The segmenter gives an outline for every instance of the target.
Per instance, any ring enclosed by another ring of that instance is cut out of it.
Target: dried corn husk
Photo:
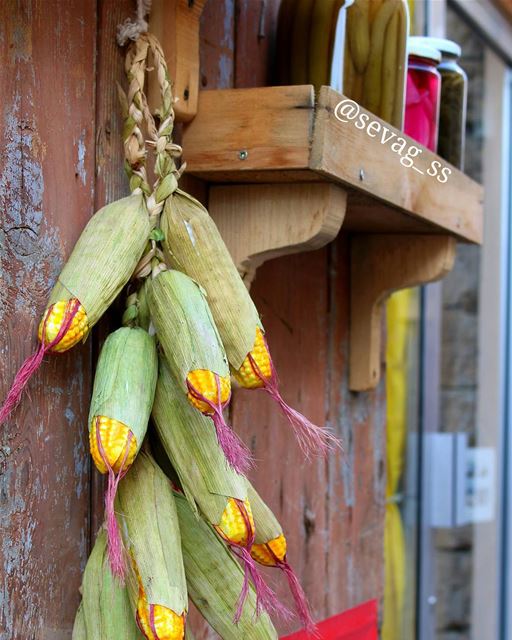
[[[194,279],[204,288],[213,317],[224,345],[229,363],[235,370],[239,369],[247,355],[253,347],[257,327],[263,329],[258,312],[240,276],[228,250],[214,222],[203,205],[191,196],[179,189],[166,200],[161,222],[161,227],[165,235],[163,246],[165,255],[170,265]]]
[[[114,512],[114,502],[118,484],[133,462],[142,444],[147,428],[153,402],[158,370],[158,363],[155,340],[144,329],[123,327],[110,335],[105,342],[98,361],[89,416],[89,426],[91,449],[95,463],[101,472],[108,471],[108,486],[105,497],[105,513],[108,536],[108,547],[112,573],[124,580],[125,566],[118,524]],[[105,446],[101,435],[100,424],[104,417],[109,424],[105,433],[108,440],[108,432],[114,430],[111,421],[115,421],[117,427],[126,432],[126,440],[123,435],[115,437],[115,451],[111,451]]]
[[[200,513],[212,524],[218,524],[229,498],[243,500],[247,499],[247,481],[245,477],[237,473],[227,464],[214,432],[209,419],[191,406],[176,379],[165,361],[160,358],[160,367],[152,415],[156,430],[163,446],[179,478],[180,482],[193,510]]]
[[[145,436],[153,402],[158,371],[158,362],[155,339],[143,329],[123,327],[108,336],[100,353],[96,370],[89,416],[89,429],[91,429],[95,416],[105,416],[124,424],[131,430],[136,441],[138,452]]]
[[[130,278],[144,250],[150,231],[150,223],[146,207],[142,195],[132,195],[107,205],[101,209],[92,217],[79,238],[50,295],[49,305],[59,301],[77,298],[86,311],[89,329],[96,323],[113,301]]]
[[[125,546],[139,575],[148,603],[155,604],[168,608],[178,615],[184,614],[187,609],[187,594],[181,549],[179,528],[173,494],[169,481],[147,453],[141,451],[130,471],[120,484],[116,500],[116,509]],[[131,595],[136,602],[138,596],[138,590],[132,588]]]
[[[83,608],[83,604],[81,602],[76,614],[72,634],[72,640],[87,640],[87,634],[85,625],[85,621]]]
[[[271,510],[261,498],[251,483],[248,481],[248,497],[252,507],[254,520],[256,525],[256,536],[255,540],[256,544],[263,544],[278,537],[283,534],[283,530],[279,522]]]
[[[183,391],[187,391],[186,380],[189,373],[195,370],[209,370],[222,377],[229,376],[229,368],[219,335],[204,295],[200,287],[191,279],[177,270],[159,272],[157,276],[147,282],[147,297],[152,319],[167,362],[174,377],[178,380]]]
[[[163,243],[164,253],[170,265],[192,277],[205,291],[211,311],[225,349],[228,361],[236,379],[241,385],[250,388],[263,388],[274,399],[293,428],[306,457],[315,452],[323,454],[340,444],[328,430],[319,428],[287,404],[281,396],[277,378],[264,336],[264,331],[256,308],[238,272],[214,222],[204,207],[196,200],[181,190],[177,190],[166,201],[161,221],[161,227],[165,237]],[[255,380],[249,384],[240,375],[245,368]],[[257,354],[263,355],[263,361],[258,362]],[[263,343],[260,348],[258,344],[259,339]]]
[[[73,633],[73,640],[117,640],[143,640],[143,636],[136,626],[134,610],[130,602],[127,588],[122,586],[111,574],[107,556],[107,543],[106,534],[102,530],[99,534],[86,566],[82,582],[82,591],[83,597],[77,616]]]
[[[222,344],[203,293],[199,286],[187,276],[177,271],[162,271],[147,284],[147,296],[150,312],[167,362],[172,373],[192,402],[199,400],[202,405],[196,406],[197,410],[207,412],[213,421],[219,442],[229,464],[238,472],[245,472],[251,464],[250,452],[226,423],[222,412],[230,397],[230,388],[229,368]],[[206,380],[206,384],[200,387],[192,376],[197,376],[200,382]]]
[[[237,598],[243,584],[244,576],[241,568],[215,533],[211,526],[196,518],[186,498],[175,493],[175,499],[180,525],[183,555],[188,589],[190,597],[201,613],[223,640],[268,640],[278,638],[269,616],[265,613],[255,620],[256,600],[254,590],[250,588],[246,606],[238,624],[232,622],[235,611]]]

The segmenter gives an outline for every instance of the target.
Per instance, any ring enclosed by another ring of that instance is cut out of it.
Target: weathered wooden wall
[[[96,27],[96,4],[88,0],[71,0],[66,3],[5,0],[0,4],[0,92],[2,99],[0,122],[0,372],[0,394],[3,398],[17,368],[35,347],[34,333],[50,289],[69,251],[93,210],[94,186],[94,118]],[[63,356],[50,358],[31,383],[29,397],[0,430],[0,636],[1,640],[68,639],[78,596],[77,589],[88,551],[90,467],[84,425],[90,388],[90,344]]]
[[[384,401],[382,384],[375,393],[354,395],[347,391],[348,309],[348,243],[343,233],[336,243],[320,251],[272,261],[260,268],[252,291],[263,317],[286,397],[318,422],[326,422],[343,437],[345,451],[327,460],[305,464],[284,422],[268,398],[259,392],[237,391],[232,412],[234,426],[252,446],[260,465],[252,480],[281,520],[289,540],[289,556],[300,575],[319,619],[381,594],[383,562],[384,464]],[[3,100],[0,167],[1,239],[0,337],[2,397],[18,364],[34,345],[33,332],[49,289],[75,238],[94,209],[127,192],[121,164],[120,124],[113,80],[122,79],[122,56],[114,41],[116,25],[134,9],[131,0],[70,1],[9,0],[0,6],[0,45],[5,66],[0,78]],[[92,361],[103,330],[101,326],[91,342],[68,355],[50,359],[30,386],[30,398],[0,430],[0,640],[69,638],[88,546],[98,527],[101,483],[89,467],[85,434]],[[203,17],[201,39],[201,88],[266,85],[271,65],[279,0],[209,0]],[[195,616],[193,624],[198,640],[215,637]],[[288,596],[281,579],[270,572],[285,600]],[[195,183],[196,193],[207,197],[207,189]]]

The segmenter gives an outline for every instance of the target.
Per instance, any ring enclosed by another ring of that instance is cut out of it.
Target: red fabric
[[[378,615],[377,600],[371,600],[343,613],[330,618],[318,624],[319,640],[378,640]],[[282,640],[313,640],[314,636],[303,631],[282,638]]]

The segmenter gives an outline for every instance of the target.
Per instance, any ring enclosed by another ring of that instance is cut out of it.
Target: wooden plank
[[[173,82],[173,94],[177,100],[174,106],[176,122],[188,122],[194,117],[197,111],[197,105],[199,86],[199,37],[200,19],[206,0],[196,0],[192,3],[188,0],[153,0],[150,14],[149,29],[158,39],[162,46],[168,67],[169,75]],[[155,74],[150,74],[148,81],[148,100],[153,113],[160,105],[160,92]]]
[[[352,122],[343,123],[334,116],[334,111],[342,96],[331,89],[323,87],[319,96],[310,168],[361,190],[392,206],[402,210],[410,215],[435,224],[469,241],[482,242],[482,214],[483,188],[454,167],[446,183],[440,183],[437,178],[426,174],[433,161],[439,160],[437,156],[372,115],[370,120],[380,123],[381,131],[374,140],[365,131],[355,127]],[[401,164],[399,155],[392,150],[390,144],[381,144],[382,126],[404,138],[409,149],[411,145],[421,150],[421,154],[413,164],[425,174],[423,175]],[[449,166],[443,161],[443,166]]]
[[[326,558],[328,553],[326,511],[329,490],[326,486],[327,462],[318,458],[307,465],[286,420],[270,397],[263,392],[236,389],[232,403],[233,425],[250,446],[257,461],[257,468],[251,478],[260,494],[273,510],[284,528],[289,544],[288,559],[297,572],[308,595],[315,615],[320,619],[326,617],[325,598],[328,590]],[[317,423],[325,424],[328,368],[327,336],[328,318],[328,275],[327,248],[303,254],[288,256],[267,262],[258,270],[251,292],[263,319],[284,398]],[[291,606],[290,597],[283,577],[270,570],[266,574],[274,582],[283,601]],[[298,629],[296,622],[288,627],[281,623],[278,627],[281,633]]]
[[[320,248],[335,238],[339,232],[345,216],[347,195],[343,188],[323,183],[295,185],[272,185],[212,186],[210,190],[209,209],[247,286],[251,284],[256,270],[263,262],[282,255]]]
[[[326,568],[325,610],[326,616],[333,615],[376,597],[380,603],[383,592],[384,576],[385,453],[385,385],[383,380],[372,393],[351,393],[348,388],[349,368],[350,306],[350,236],[342,232],[329,248],[328,291],[328,345],[327,424],[342,439],[343,451],[341,456],[329,460],[325,494],[326,521],[325,560]]]
[[[202,92],[199,99],[199,110],[194,122],[184,130],[183,142],[189,173],[210,181],[247,183],[255,181],[310,182],[318,178],[337,183],[363,194],[373,203],[379,202],[372,221],[367,208],[365,224],[380,224],[381,213],[385,207],[404,216],[404,230],[411,228],[407,216],[422,224],[424,232],[432,232],[432,226],[470,242],[482,242],[482,187],[403,134],[361,109],[368,122],[374,121],[379,132],[371,136],[352,122],[341,122],[335,115],[335,107],[344,97],[326,87],[322,88],[316,108],[312,86],[294,86],[226,91]],[[408,166],[407,153],[419,154],[414,162],[417,172]],[[357,224],[357,215],[349,215],[354,228]],[[440,173],[445,166],[451,171],[450,175]],[[392,149],[389,135],[398,145]],[[391,216],[396,223],[401,219],[391,212]],[[381,143],[383,132],[388,143]]]
[[[237,181],[244,182],[243,175],[254,170],[304,169],[308,167],[309,157],[309,140],[312,133],[314,108],[314,92],[312,87],[292,86],[260,89],[206,91],[200,92],[198,113],[194,121],[184,128],[183,142],[189,173],[216,182],[216,172],[235,174]]]
[[[0,48],[3,67],[0,82],[3,99],[0,169],[0,201],[2,216],[0,223],[0,352],[0,398],[4,396],[18,366],[36,346],[35,331],[49,292],[70,250],[93,210],[94,156],[95,3],[84,0],[38,2],[9,0],[0,4]],[[88,549],[89,473],[86,421],[90,388],[90,343],[61,356],[50,356],[30,383],[23,404],[0,429],[1,462],[0,481],[0,639],[9,640],[15,638],[68,640],[79,598],[78,588]]]

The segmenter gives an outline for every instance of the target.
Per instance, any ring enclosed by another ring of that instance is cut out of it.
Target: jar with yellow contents
[[[279,84],[313,84],[317,91],[323,85],[330,86],[396,127],[401,128],[403,124],[405,99],[407,38],[409,29],[409,17],[407,0],[284,0],[280,7],[277,41],[277,80]]]

